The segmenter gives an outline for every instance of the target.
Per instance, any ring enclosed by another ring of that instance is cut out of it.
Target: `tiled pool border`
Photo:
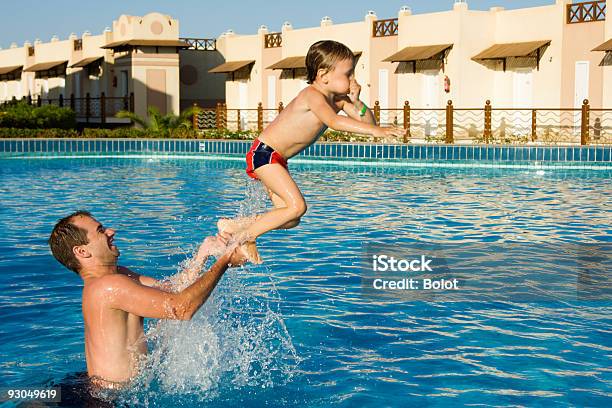
[[[441,167],[451,166],[464,167],[544,167],[612,169],[612,146],[542,146],[520,145],[515,146],[493,145],[460,145],[327,143],[321,142],[311,146],[291,161],[298,162],[324,161],[336,163],[424,166]],[[105,157],[133,157],[204,158],[212,156],[238,160],[242,160],[251,145],[252,141],[218,140],[151,139],[0,139],[0,158]]]

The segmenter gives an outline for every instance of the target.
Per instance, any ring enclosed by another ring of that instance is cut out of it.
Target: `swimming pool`
[[[374,296],[364,293],[362,263],[366,243],[403,247],[422,241],[494,248],[509,242],[529,243],[531,249],[611,243],[611,170],[454,169],[369,167],[295,163],[290,167],[310,206],[299,228],[269,233],[259,241],[265,265],[227,272],[213,300],[191,322],[147,323],[152,349],[150,362],[134,388],[119,397],[127,404],[157,406],[228,406],[279,406],[492,405],[604,406],[610,403],[611,306],[607,296],[596,300],[566,298],[522,301],[483,296],[477,299],[409,299],[398,296]],[[240,162],[207,160],[129,159],[1,159],[0,256],[0,347],[1,386],[49,386],[78,387],[85,367],[79,278],[59,265],[49,254],[46,240],[55,220],[77,209],[87,209],[106,225],[116,228],[122,264],[155,277],[171,275],[205,235],[214,233],[214,220],[245,208],[245,189],[260,198],[258,190],[249,185]]]

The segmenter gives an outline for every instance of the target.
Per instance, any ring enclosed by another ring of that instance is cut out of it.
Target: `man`
[[[204,274],[182,291],[175,293],[155,279],[135,273],[127,268],[117,265],[119,250],[114,243],[115,231],[102,225],[86,211],[78,211],[58,221],[49,237],[49,244],[54,257],[65,266],[78,274],[83,280],[82,309],[85,327],[85,348],[88,374],[94,384],[107,388],[120,388],[137,375],[139,358],[147,353],[143,327],[143,318],[190,320],[210,295],[229,265],[242,265],[245,261],[241,253],[234,248],[218,258],[217,262]],[[224,244],[227,236],[217,238],[209,237],[203,242],[191,264],[178,278],[184,281],[192,281],[199,273],[211,250]]]

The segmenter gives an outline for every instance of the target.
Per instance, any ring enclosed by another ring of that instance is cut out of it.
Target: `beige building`
[[[29,97],[46,103],[50,98],[54,104],[62,97],[65,106],[72,105],[79,115],[84,115],[86,110],[92,121],[101,120],[100,115],[105,112],[105,121],[117,121],[113,117],[118,110],[134,107],[136,113],[144,115],[148,106],[155,106],[163,113],[179,113],[179,49],[186,48],[187,44],[179,39],[179,25],[176,19],[157,13],[151,13],[142,17],[122,15],[103,33],[95,36],[86,31],[80,38],[73,34],[69,39],[61,41],[56,37],[45,43],[37,40],[33,44],[26,42],[21,48],[14,44],[8,49],[0,50],[0,101]],[[102,107],[102,94],[105,102]]]
[[[335,25],[330,17],[324,17],[318,27],[295,29],[287,21],[277,33],[262,25],[256,34],[248,35],[227,32],[216,39],[179,38],[179,21],[154,12],[142,17],[122,15],[101,35],[84,34],[61,41],[55,37],[49,42],[35,42],[0,50],[0,101],[25,97],[58,99],[62,94],[66,107],[70,102],[83,114],[86,94],[90,96],[92,116],[101,116],[101,95],[105,97],[104,109],[109,122],[117,110],[133,106],[137,113],[144,114],[147,106],[156,106],[163,112],[176,113],[196,103],[204,108],[225,101],[230,109],[253,110],[262,102],[265,123],[271,121],[280,102],[287,104],[306,84],[304,58],[311,43],[323,39],[333,39],[347,44],[357,55],[356,78],[362,86],[361,99],[372,107],[377,101],[381,109],[381,122],[403,121],[402,106],[409,100],[412,120],[425,123],[425,132],[443,122],[444,108],[450,99],[456,108],[482,108],[489,99],[493,107],[510,109],[580,107],[584,99],[589,99],[591,107],[612,107],[612,22],[605,18],[605,8],[612,0],[571,4],[571,0],[556,0],[552,5],[512,10],[495,7],[487,11],[470,10],[465,1],[456,1],[451,10],[415,15],[405,6],[389,19],[380,19],[373,11],[366,13],[362,21]],[[242,128],[256,126],[256,112],[247,110]],[[515,114],[517,121],[528,121],[526,112]],[[574,112],[567,119],[576,122]]]
[[[226,72],[226,101],[229,108],[254,108],[261,101],[265,109],[275,107],[280,102],[287,104],[306,84],[303,58],[311,44],[322,39],[333,39],[344,43],[360,55],[356,67],[356,79],[362,86],[362,99],[371,106],[378,100],[383,120],[386,108],[401,108],[407,100],[413,109],[443,109],[450,99],[456,108],[482,108],[489,99],[494,108],[542,108],[580,107],[584,99],[589,99],[591,107],[612,107],[612,85],[612,69],[602,61],[603,54],[592,49],[610,39],[612,32],[612,23],[604,19],[606,1],[572,4],[570,0],[558,0],[552,5],[512,10],[495,7],[487,11],[470,10],[466,2],[456,1],[451,10],[436,13],[414,14],[407,8],[402,8],[396,18],[380,20],[373,12],[368,12],[363,21],[345,24],[334,24],[331,18],[325,16],[318,27],[294,29],[286,22],[280,32],[271,33],[263,26],[254,35],[223,34],[217,41],[217,47],[226,61],[213,72]],[[388,112],[390,122],[395,113]],[[451,83],[445,90],[445,80]]]

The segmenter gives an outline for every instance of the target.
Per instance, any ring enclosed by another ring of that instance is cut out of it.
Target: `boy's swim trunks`
[[[287,161],[277,152],[271,147],[262,142],[258,139],[255,139],[251,147],[246,156],[246,161],[247,165],[246,172],[251,178],[258,179],[254,172],[258,168],[268,164],[277,163],[281,165],[288,170]]]

